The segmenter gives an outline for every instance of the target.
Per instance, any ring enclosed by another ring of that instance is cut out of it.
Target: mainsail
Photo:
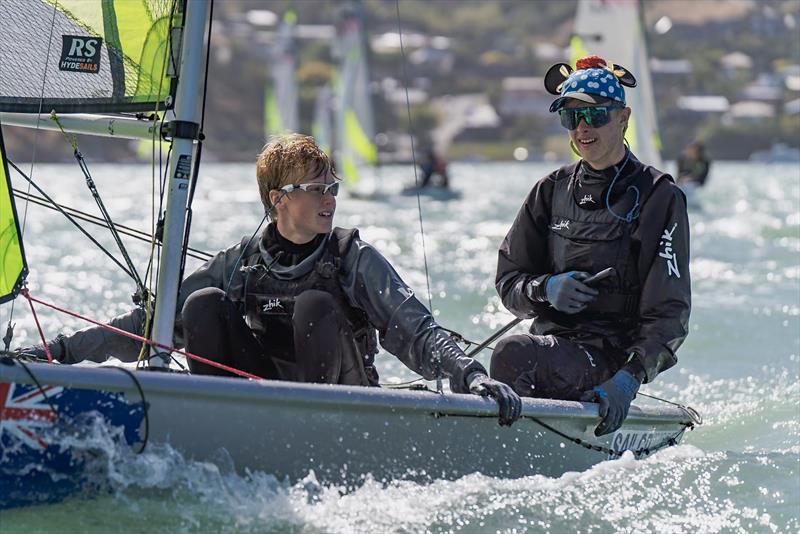
[[[2,135],[0,131],[0,304],[15,298],[28,272],[22,242],[20,238],[20,232],[9,173],[8,172]]]
[[[296,77],[296,56],[294,35],[297,18],[295,13],[290,10],[285,12],[274,43],[270,53],[270,62],[271,82],[268,86],[265,93],[265,122],[266,136],[283,133],[299,131],[299,104]]]
[[[206,24],[209,20],[210,2],[205,0],[73,0],[3,0],[0,4],[0,44],[4,53],[0,68],[0,111],[36,115],[54,110],[58,113],[91,111],[116,113],[137,110],[162,111],[166,108],[174,108],[174,120],[166,121],[162,130],[148,122],[115,116],[108,117],[68,115],[61,118],[67,131],[119,137],[118,130],[136,131],[135,138],[160,139],[163,133],[173,141],[170,155],[162,245],[151,339],[163,346],[171,345],[186,229],[187,202],[192,174],[195,142],[201,135],[199,87],[203,86],[203,54]],[[168,354],[159,353],[149,361],[151,366],[162,366],[168,363]],[[36,116],[34,121],[10,117],[19,124],[46,127]],[[174,77],[178,70],[185,82],[178,88]]]
[[[0,4],[0,18],[3,30],[0,34],[0,47],[3,51],[0,80],[0,110],[11,112],[46,113],[55,108],[58,112],[149,111],[171,107],[169,96],[174,88],[170,77],[169,31],[175,16],[175,0],[126,0],[113,2],[104,0],[4,0]]]
[[[359,180],[359,169],[365,166],[377,164],[377,149],[374,142],[375,132],[371,96],[369,88],[370,80],[367,65],[366,41],[363,32],[363,25],[359,9],[345,9],[337,26],[336,52],[340,60],[340,75],[336,87],[338,99],[337,132],[338,145],[335,151],[338,172],[351,186]]]
[[[621,64],[632,72],[638,81],[637,87],[626,91],[627,103],[632,110],[632,116],[626,136],[632,150],[641,160],[657,167],[661,165],[660,143],[647,51],[640,14],[640,7],[637,0],[579,0],[575,22],[575,32],[571,42],[571,58],[573,65],[579,57],[591,54],[599,55],[608,61]]]

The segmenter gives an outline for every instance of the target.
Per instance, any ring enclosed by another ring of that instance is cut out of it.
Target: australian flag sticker
[[[62,35],[62,46],[61,57],[59,63],[59,70],[68,71],[90,73],[98,73],[100,68],[102,38],[91,36]]]
[[[141,431],[146,409],[142,401],[128,401],[123,393],[96,390],[0,382],[0,510],[33,504],[57,501],[71,494],[102,485],[94,478],[107,460],[92,435],[100,427],[116,445],[136,446],[140,451],[144,445]]]

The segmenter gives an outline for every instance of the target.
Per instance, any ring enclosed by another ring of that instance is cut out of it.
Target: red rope
[[[174,352],[208,365],[212,366],[243,377],[259,380],[263,380],[263,377],[258,376],[214,361],[209,359],[168,346],[143,337],[97,321],[33,297],[29,293],[26,287],[20,291],[28,300],[31,308],[33,311],[33,302],[37,303],[79,319],[81,319],[118,334],[170,352]],[[41,336],[43,341],[45,339],[34,310],[34,317]],[[48,359],[53,362],[46,341],[44,344]]]
[[[23,288],[21,292],[28,300],[30,308],[36,324],[40,337],[42,341],[43,347],[49,363],[53,363],[53,358],[51,353],[49,347],[42,329],[37,315],[33,305],[32,298],[30,296],[27,288]]]

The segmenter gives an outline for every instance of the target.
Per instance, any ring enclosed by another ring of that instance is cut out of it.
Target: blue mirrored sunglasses
[[[570,131],[575,129],[578,125],[582,117],[587,125],[594,128],[598,128],[608,124],[611,119],[611,110],[615,109],[619,109],[623,106],[615,105],[607,106],[582,107],[578,108],[562,108],[559,112],[561,125]]]
[[[308,193],[313,193],[322,196],[329,193],[333,196],[338,196],[340,182],[337,181],[329,184],[319,183],[289,184],[282,187],[281,190],[286,193],[290,193],[298,189]]]

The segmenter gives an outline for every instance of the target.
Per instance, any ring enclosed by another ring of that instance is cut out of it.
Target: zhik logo
[[[670,230],[664,229],[659,245],[664,248],[659,252],[659,256],[665,258],[669,276],[681,277],[678,267],[677,256],[673,250],[673,235],[678,223],[676,222]]]

